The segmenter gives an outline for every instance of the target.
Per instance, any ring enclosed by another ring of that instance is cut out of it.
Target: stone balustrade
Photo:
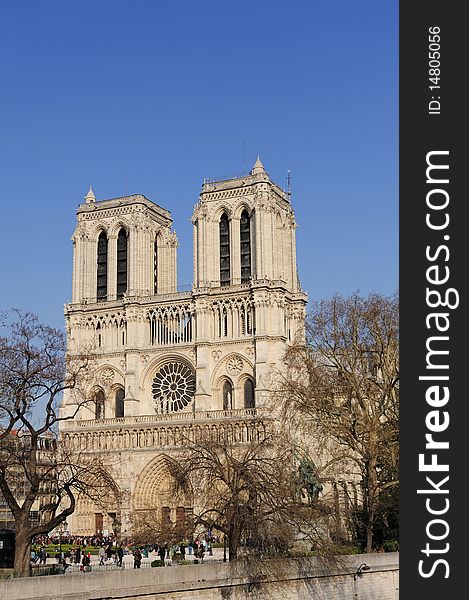
[[[178,413],[80,421],[68,421],[66,427],[62,427],[62,441],[78,451],[114,451],[146,449],[163,449],[183,447],[189,443],[197,443],[205,440],[220,441],[225,440],[234,444],[263,439],[267,434],[271,422],[269,418],[256,419],[258,409],[239,409],[233,410],[202,411],[195,413]]]
[[[148,415],[96,419],[78,420],[64,420],[61,424],[61,430],[102,429],[112,427],[125,427],[142,424],[159,424],[163,422],[187,422],[211,420],[242,419],[253,418],[260,415],[259,409],[253,408],[239,409],[190,412],[186,411]]]

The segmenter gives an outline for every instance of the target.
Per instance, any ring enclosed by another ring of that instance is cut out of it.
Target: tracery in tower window
[[[190,367],[182,363],[175,361],[171,361],[160,367],[153,380],[152,387],[152,396],[157,408],[158,413],[176,412],[185,408],[193,399],[195,392],[195,375]]]
[[[229,223],[228,216],[224,212],[220,219],[219,227],[220,241],[220,285],[224,286],[226,285],[230,285],[230,246]]]
[[[98,237],[97,252],[97,302],[104,301],[107,299],[107,277],[108,241],[106,233],[103,230]]]
[[[117,297],[122,298],[127,289],[128,276],[127,269],[128,262],[127,257],[128,247],[126,230],[122,228],[119,232],[117,242]]]
[[[250,280],[251,274],[251,244],[250,221],[250,217],[247,210],[243,210],[240,220],[240,239],[241,261],[241,282],[246,283]]]

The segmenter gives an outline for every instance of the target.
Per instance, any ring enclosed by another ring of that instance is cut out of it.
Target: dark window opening
[[[254,408],[255,406],[254,382],[250,379],[247,379],[244,384],[244,408]]]
[[[124,417],[124,398],[125,394],[123,388],[122,390],[121,388],[117,390],[115,398],[115,416],[118,417]]]
[[[128,249],[127,236],[125,229],[121,229],[119,232],[117,242],[117,297],[122,298],[127,289],[127,253]]]
[[[227,215],[224,212],[221,217],[219,226],[220,240],[220,283],[222,286],[226,285],[230,285],[230,247],[229,224]]]
[[[95,417],[96,419],[100,419],[104,418],[105,414],[105,399],[104,392],[100,390],[101,391],[98,391],[95,397]]]
[[[105,301],[107,298],[107,276],[108,242],[107,237],[105,232],[101,232],[98,239],[97,254],[97,301]]]
[[[248,309],[247,314],[247,334],[249,334],[249,335],[253,333],[252,320],[252,315],[251,310],[254,310],[252,309]]]
[[[241,257],[241,283],[247,283],[251,276],[251,250],[250,227],[250,218],[248,213],[245,209],[241,214],[240,225],[240,235]]]

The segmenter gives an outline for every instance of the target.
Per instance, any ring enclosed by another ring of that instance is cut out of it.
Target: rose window
[[[192,370],[186,365],[176,362],[171,362],[162,366],[156,374],[153,380],[152,387],[152,394],[154,401],[158,408],[158,412],[164,413],[182,410],[192,401],[195,391],[195,376]]]
[[[239,374],[242,371],[243,367],[243,362],[241,358],[237,356],[234,356],[229,359],[227,363],[227,370],[230,374],[235,375]]]

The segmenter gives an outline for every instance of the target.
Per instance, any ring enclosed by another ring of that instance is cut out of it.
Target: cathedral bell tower
[[[223,406],[229,405],[223,386],[234,387],[230,397],[239,398],[243,395],[235,389],[239,382],[229,372],[228,364],[221,368],[216,358],[227,354],[236,355],[240,365],[250,365],[255,391],[255,406],[262,405],[264,395],[268,393],[272,371],[282,363],[285,345],[304,333],[306,296],[301,289],[297,276],[295,231],[296,224],[288,193],[270,179],[259,157],[248,175],[224,180],[205,180],[193,214],[194,272],[193,294],[198,305],[197,334],[197,379],[199,383],[196,395],[199,405],[208,406],[217,397],[224,397]],[[229,406],[242,407],[235,399]]]
[[[72,303],[87,303],[113,301],[125,297],[142,297],[157,294],[171,293],[176,291],[176,252],[177,242],[175,236],[171,231],[172,220],[169,212],[150,201],[143,195],[135,195],[107,200],[97,202],[91,186],[84,203],[79,206],[77,212],[77,226],[72,239],[74,247]]]
[[[297,275],[296,261],[295,220],[288,194],[270,179],[258,157],[250,173],[243,177],[219,181],[205,179],[198,203],[195,207],[192,221],[194,226],[194,288],[243,284],[256,279],[282,282],[284,289],[294,293],[300,291]]]

